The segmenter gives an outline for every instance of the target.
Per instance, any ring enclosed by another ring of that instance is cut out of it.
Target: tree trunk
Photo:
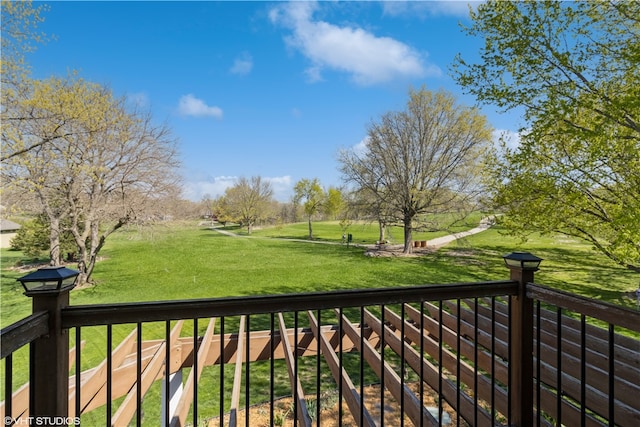
[[[312,224],[311,217],[309,214],[308,221],[309,239],[312,240],[313,240]]]
[[[382,244],[385,240],[385,225],[383,221],[379,220],[379,237],[378,241]]]
[[[61,259],[60,236],[60,221],[58,217],[49,216],[50,226],[50,233],[49,237],[50,247],[50,264],[53,266],[57,266],[61,265]]]
[[[80,239],[81,240],[75,239],[78,246],[78,261],[77,268],[80,273],[76,283],[78,287],[84,284],[88,281],[87,267],[88,261],[88,252],[86,244],[84,240]]]
[[[404,243],[403,254],[408,254],[412,253],[412,218],[406,216],[403,221],[404,229]]]

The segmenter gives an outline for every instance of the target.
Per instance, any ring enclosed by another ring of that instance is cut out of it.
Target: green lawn
[[[503,279],[509,277],[501,256],[515,250],[526,250],[545,259],[535,279],[542,284],[627,306],[635,306],[635,301],[625,296],[634,292],[640,281],[639,275],[615,265],[583,243],[560,236],[536,237],[525,243],[501,234],[499,230],[493,229],[451,244],[435,253],[424,257],[371,258],[363,256],[364,249],[356,245],[325,244],[264,237],[305,238],[306,222],[289,226],[259,230],[252,236],[230,237],[205,228],[186,224],[125,230],[112,236],[103,250],[94,275],[95,285],[90,288],[73,290],[70,304],[108,303],[200,298],[395,286]],[[30,314],[30,300],[22,294],[22,288],[15,279],[25,273],[9,269],[23,258],[19,252],[2,250],[1,319],[3,326]],[[342,233],[336,222],[314,223],[320,240],[340,242]],[[377,232],[375,226],[357,225],[350,228],[356,243],[373,243]]]
[[[260,230],[250,237],[238,230],[239,236],[233,237],[190,224],[156,226],[148,228],[123,230],[110,238],[101,254],[102,258],[96,266],[94,287],[72,290],[71,304],[109,303],[218,297],[331,290],[351,288],[367,288],[507,279],[509,275],[501,256],[513,251],[528,251],[545,259],[535,279],[538,283],[635,308],[635,299],[631,298],[640,281],[639,275],[615,265],[583,243],[560,236],[538,236],[525,243],[503,235],[496,228],[451,244],[430,255],[418,257],[397,257],[379,258],[365,257],[360,243],[372,243],[378,238],[376,225],[352,225],[349,230],[354,236],[354,245],[340,245],[342,231],[336,222],[313,223],[319,242],[306,242],[307,223],[302,223]],[[31,300],[23,295],[21,286],[15,279],[25,273],[10,269],[23,257],[19,252],[2,250],[1,316],[3,327],[29,314]],[[83,370],[95,366],[105,357],[106,327],[83,328],[86,345],[82,355]],[[144,339],[161,338],[164,330],[164,324],[151,324],[144,327]],[[201,382],[202,390],[216,390],[216,370],[209,370]],[[132,329],[132,325],[114,325],[113,341],[116,346]],[[26,382],[26,371],[15,371],[14,384]],[[26,348],[13,358],[16,368],[26,357]],[[157,419],[153,413],[158,410],[151,405],[147,411],[148,419]],[[182,335],[190,335],[193,328],[187,321]],[[263,328],[260,319],[252,320],[252,329]],[[251,369],[267,372],[264,364]],[[425,234],[416,239],[429,239],[437,236]],[[284,379],[281,386],[285,393],[289,384]],[[202,334],[207,325],[203,320],[199,326]],[[215,416],[218,409],[214,406],[208,410]],[[160,387],[156,385],[151,393],[158,394]],[[232,365],[225,376],[231,379]],[[158,400],[148,395],[148,402]],[[233,329],[232,318],[228,330]]]
[[[438,231],[429,231],[418,229],[413,232],[413,240],[427,240],[472,228],[478,225],[483,216],[479,211],[470,215],[463,220],[457,221],[450,215],[442,215],[438,217],[441,228],[445,223],[450,225]],[[258,236],[291,239],[308,239],[308,222],[299,222],[260,229],[256,229],[251,235]],[[353,235],[353,244],[374,244],[379,238],[379,229],[377,223],[357,222],[349,225],[345,232]],[[338,221],[324,221],[322,222],[312,222],[314,240],[320,241],[341,242],[343,231]],[[402,244],[404,239],[402,227],[394,226],[388,229],[386,237],[391,243]],[[234,231],[241,235],[246,235],[246,230],[233,227]]]

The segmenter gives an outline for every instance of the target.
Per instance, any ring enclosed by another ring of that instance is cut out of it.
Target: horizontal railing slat
[[[0,341],[2,344],[0,351],[0,359],[3,359],[25,345],[49,333],[49,314],[46,312],[39,312],[22,319],[19,321],[8,326],[0,331]]]
[[[373,364],[372,372],[394,396],[403,412],[415,421],[424,420],[424,403],[408,388],[406,380],[415,375],[456,413],[458,419],[487,424],[496,416],[509,418],[508,401],[513,392],[509,390],[509,363],[507,350],[510,344],[509,306],[493,299],[490,305],[482,298],[507,298],[518,294],[519,283],[512,280],[472,283],[442,284],[280,295],[242,296],[226,298],[72,306],[61,309],[62,328],[138,323],[203,318],[246,317],[247,334],[240,332],[212,336],[213,328],[207,333],[212,349],[199,351],[198,369],[235,357],[236,371],[234,378],[234,411],[240,411],[238,395],[241,382],[238,374],[243,364],[258,360],[277,359],[295,350],[297,356],[330,357],[333,362],[347,353],[356,351],[380,354],[380,361]],[[536,384],[537,410],[562,424],[598,425],[609,416],[616,425],[636,425],[640,419],[640,410],[633,399],[640,388],[634,381],[638,374],[637,355],[638,341],[621,329],[640,332],[640,313],[631,309],[528,283],[526,297],[561,308],[556,312],[541,308],[527,321],[532,323],[534,344],[538,346],[533,360],[540,372]],[[135,367],[132,350],[127,351],[128,362],[122,365],[112,353],[108,363],[113,366],[105,380],[113,399],[126,395],[136,400],[129,411],[141,411],[138,403],[157,376],[192,366],[190,361],[204,337],[175,337],[172,331],[170,346],[160,351],[157,363],[172,361],[167,369],[159,365],[151,378],[145,375],[153,355],[140,355],[140,398],[130,378]],[[360,308],[362,327],[348,320],[350,314],[345,312],[341,326],[354,336],[340,340],[335,325],[320,325],[325,343],[320,349],[309,328],[295,327],[294,345],[287,344],[288,328],[277,334],[265,330],[251,331],[248,320],[255,315],[334,309],[339,322],[343,308]],[[48,333],[51,319],[47,313],[37,313],[1,330],[2,358]],[[343,368],[336,379],[345,391],[356,390],[350,378],[364,378],[364,374],[350,371],[349,364],[328,364]],[[616,326],[608,331],[596,321],[589,325],[572,318],[577,313]],[[82,394],[90,390],[93,368],[82,373]],[[246,413],[248,417],[250,381],[248,366],[245,377]],[[351,408],[354,418],[358,419],[365,392]],[[235,343],[220,357],[220,341]],[[288,374],[297,377],[297,369],[289,361]],[[386,350],[375,351],[382,335]],[[295,386],[300,399],[304,394],[298,380]],[[105,405],[104,399],[94,399],[93,405]],[[221,422],[225,405],[221,399]],[[147,339],[140,347],[153,344]],[[11,391],[11,380],[4,388]],[[368,337],[360,339],[365,330]],[[300,405],[297,412],[305,414]]]
[[[595,300],[566,292],[531,283],[527,285],[527,297],[534,299],[582,314],[589,316],[616,326],[620,326],[635,332],[640,332],[640,312],[628,308],[603,301]]]
[[[396,303],[407,301],[436,300],[492,296],[517,295],[518,283],[514,281],[493,281],[477,283],[463,283],[444,285],[422,285],[418,286],[385,288],[278,295],[232,297],[217,299],[196,299],[192,300],[106,304],[67,307],[62,309],[62,328],[69,328],[80,326],[89,326],[182,319],[261,314],[361,306]]]

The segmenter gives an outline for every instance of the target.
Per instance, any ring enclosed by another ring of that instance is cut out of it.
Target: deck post
[[[33,313],[45,311],[49,313],[49,333],[44,336],[33,341],[30,346],[30,369],[29,404],[30,416],[35,418],[39,425],[60,425],[60,419],[68,420],[69,366],[69,331],[61,327],[61,309],[69,305],[69,289],[55,294],[34,295],[32,301]]]
[[[527,297],[527,284],[534,282],[534,272],[538,270],[538,266],[522,262],[518,265],[507,262],[510,272],[510,279],[519,282],[519,290],[517,295],[510,297],[511,311],[510,346],[509,365],[511,374],[509,387],[510,393],[510,407],[511,420],[510,425],[516,427],[532,427],[534,418],[534,379],[533,341],[534,337],[533,300]]]

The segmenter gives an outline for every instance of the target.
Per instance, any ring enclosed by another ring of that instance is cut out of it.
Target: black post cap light
[[[513,252],[503,256],[506,265],[510,268],[516,268],[526,270],[530,270],[537,271],[540,264],[543,259],[536,256],[528,252]]]
[[[25,290],[25,295],[30,296],[45,294],[57,294],[63,291],[71,290],[74,286],[79,272],[62,266],[56,266],[41,268],[22,277],[17,279],[21,283]]]

